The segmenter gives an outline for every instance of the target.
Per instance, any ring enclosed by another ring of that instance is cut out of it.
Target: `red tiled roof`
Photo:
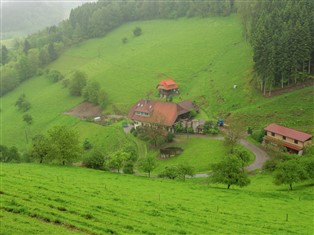
[[[189,112],[190,110],[185,109],[177,104],[175,103],[158,101],[141,99],[141,100],[136,103],[130,110],[128,114],[128,118],[134,120],[142,122],[146,122],[150,123],[159,124],[167,126],[172,126],[175,122],[178,116],[185,113]],[[136,112],[144,112],[149,113],[149,116],[144,116],[136,114]]]
[[[157,86],[158,89],[159,86],[163,86],[164,91],[165,90],[170,90],[179,88],[178,87],[178,85],[171,79],[166,79],[168,80],[164,80],[160,82]]]
[[[266,131],[274,132],[275,133],[284,136],[300,141],[304,142],[312,137],[312,135],[302,132],[292,129],[282,126],[275,124],[271,124],[265,128],[263,129]]]

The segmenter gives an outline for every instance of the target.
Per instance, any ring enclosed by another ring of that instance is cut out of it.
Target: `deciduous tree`
[[[0,161],[3,162],[19,162],[20,160],[20,155],[17,148],[15,146],[11,147],[8,147],[4,145],[0,145]]]
[[[100,84],[98,82],[94,81],[88,81],[86,86],[84,87],[83,92],[83,96],[85,99],[85,100],[97,105],[98,103],[99,105],[99,98],[100,88]]]
[[[82,152],[80,146],[78,134],[67,126],[57,126],[48,131],[48,137],[51,144],[51,149],[52,153],[51,154],[55,156],[56,161],[62,164],[63,165],[70,164],[79,159],[79,157]]]
[[[303,165],[296,159],[292,159],[278,164],[277,169],[275,172],[274,177],[274,183],[277,185],[288,184],[291,190],[293,189],[292,185],[303,180],[307,179],[307,174]]]
[[[80,71],[75,71],[70,82],[69,87],[70,94],[73,96],[81,96],[82,94],[83,89],[86,85],[86,74]]]
[[[31,158],[34,160],[39,162],[40,163],[48,163],[53,160],[54,157],[52,149],[52,144],[49,140],[48,138],[43,135],[37,135],[32,139],[32,143]]]
[[[226,137],[225,135],[224,141],[225,145],[229,148],[230,153],[233,154],[236,146],[239,142],[242,136],[242,132],[241,127],[230,127],[226,132]]]
[[[117,169],[118,174],[123,166],[123,164],[125,160],[129,158],[129,154],[128,153],[121,150],[120,150],[113,153],[109,156],[109,161],[108,166],[113,169]]]
[[[26,95],[24,94],[22,94],[18,99],[15,104],[15,106],[17,106],[19,111],[24,112],[28,111],[31,107],[30,101],[29,103],[26,99]]]
[[[191,176],[191,178],[194,174],[194,168],[188,164],[186,163],[181,163],[183,164],[179,164],[177,168],[177,172],[179,177],[183,178],[184,182],[186,178],[186,176]]]
[[[141,35],[142,33],[142,29],[141,28],[137,26],[133,31],[134,36],[137,37]]]
[[[140,168],[145,172],[148,173],[148,177],[150,177],[152,171],[156,168],[157,164],[156,158],[153,156],[148,156],[142,159],[141,160],[139,164]]]
[[[237,185],[241,187],[246,186],[250,183],[250,181],[246,173],[241,170],[241,163],[239,159],[233,156],[229,156],[225,158],[225,159],[218,163],[212,165],[212,174],[208,177],[210,177],[210,181],[214,183],[218,183],[227,184],[227,188],[229,189],[231,185]]]

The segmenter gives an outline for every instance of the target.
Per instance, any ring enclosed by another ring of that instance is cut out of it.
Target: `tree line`
[[[271,0],[269,1],[241,1],[237,2],[237,8],[242,20],[243,32],[244,37],[251,43],[253,50],[254,71],[264,95],[268,91],[270,96],[273,87],[283,87],[286,85],[304,81],[312,77],[313,79],[314,69],[314,1],[282,0]]]

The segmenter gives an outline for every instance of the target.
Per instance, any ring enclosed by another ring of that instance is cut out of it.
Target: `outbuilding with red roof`
[[[302,155],[304,147],[305,147],[312,144],[312,135],[279,125],[273,123],[263,129],[267,132],[264,138],[264,139],[266,143],[271,143],[275,145],[278,145],[286,147],[288,151],[292,152],[297,153],[300,155]]]
[[[160,97],[166,97],[170,95],[174,95],[179,93],[179,88],[175,81],[169,78],[169,79],[164,80],[158,83],[158,84],[156,88],[160,91],[159,92]]]

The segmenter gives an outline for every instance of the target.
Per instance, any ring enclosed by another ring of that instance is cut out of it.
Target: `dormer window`
[[[135,114],[137,115],[144,116],[148,117],[149,115],[150,114],[146,112],[136,111]]]

